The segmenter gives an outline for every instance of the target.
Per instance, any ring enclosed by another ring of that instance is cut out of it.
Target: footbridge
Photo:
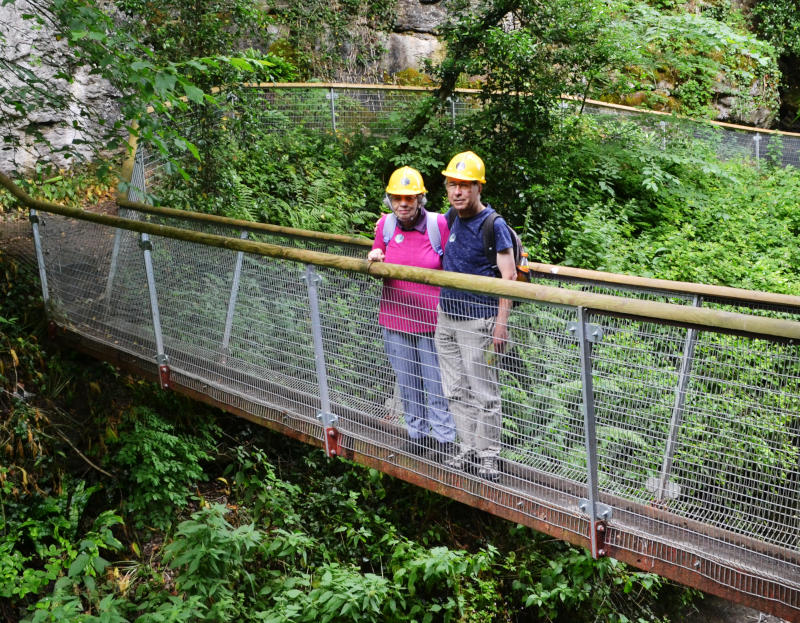
[[[534,263],[531,284],[367,262],[368,241],[151,207],[133,200],[120,200],[118,216],[86,212],[32,199],[0,175],[0,180],[30,211],[43,295],[54,333],[69,345],[160,382],[165,389],[182,393],[275,430],[457,500],[637,567],[793,621],[800,619],[800,297],[623,276]],[[376,317],[383,278],[395,278],[503,296],[517,301],[511,313],[509,351],[499,362],[503,413],[501,477],[497,483],[400,450],[406,433]]]

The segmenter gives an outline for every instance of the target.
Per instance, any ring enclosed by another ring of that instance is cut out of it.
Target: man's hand
[[[506,324],[498,321],[495,324],[493,332],[493,341],[495,352],[501,355],[505,350],[508,337],[508,329]]]
[[[370,261],[375,261],[382,262],[385,258],[385,254],[383,250],[377,248],[371,250],[368,254],[367,259]]]

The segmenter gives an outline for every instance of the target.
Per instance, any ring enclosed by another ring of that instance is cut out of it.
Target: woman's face
[[[398,220],[405,225],[411,224],[416,219],[418,212],[419,195],[398,195],[390,194],[389,197],[393,211]]]

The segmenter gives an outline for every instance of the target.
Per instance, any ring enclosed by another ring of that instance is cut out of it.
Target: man
[[[502,353],[508,338],[507,322],[511,304],[510,300],[445,288],[441,288],[438,319],[435,337],[442,374],[443,388],[453,414],[459,439],[458,450],[446,464],[457,469],[464,468],[475,456],[479,461],[479,476],[493,482],[498,481],[497,459],[499,455],[502,422],[501,401],[496,369],[493,363],[494,353]],[[485,164],[474,152],[468,151],[455,155],[442,173],[446,178],[446,188],[451,210],[446,216],[452,224],[443,260],[444,270],[476,275],[497,276],[509,280],[516,280],[516,267],[513,255],[513,243],[506,224],[499,216],[494,223],[497,254],[496,265],[491,264],[485,252],[481,225],[494,210],[481,202],[481,192],[485,182]]]

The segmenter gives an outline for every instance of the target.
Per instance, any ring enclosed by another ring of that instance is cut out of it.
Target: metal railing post
[[[685,404],[687,388],[697,340],[697,330],[692,328],[687,331],[675,394],[664,458],[656,490],[656,499],[659,503],[666,497],[677,497],[675,487],[669,484],[669,477],[671,472],[678,432],[680,428]],[[702,297],[694,295],[692,305],[699,308],[702,304]]]
[[[229,354],[229,345],[235,308],[238,296],[244,252],[239,251],[237,255],[232,284],[226,316],[224,332],[221,347],[221,363],[225,363]],[[248,231],[243,231],[240,236],[240,239],[245,240],[248,236]]]
[[[142,232],[140,240],[140,247],[143,251],[150,303],[156,347],[156,358],[158,366],[159,378],[162,389],[168,389],[170,384],[169,373],[169,364],[164,347],[162,329],[160,321],[160,316],[151,254],[152,250],[152,244],[148,234]]]
[[[39,217],[35,209],[31,208],[29,211],[29,217],[32,227],[35,250],[42,291],[42,296],[46,311],[47,310],[49,299],[49,291],[47,279],[45,262],[43,252],[39,228]]]
[[[32,227],[35,250],[37,260],[42,292],[43,301],[46,309],[49,299],[49,290],[47,281],[46,270],[40,234],[39,227],[39,217],[35,209],[29,209],[29,217]]]
[[[338,94],[336,94],[333,87],[330,87],[327,97],[330,101],[331,118],[331,122],[333,133],[335,134],[337,130],[336,123],[336,118],[335,99],[338,98]]]
[[[599,502],[597,444],[596,425],[591,357],[592,353],[592,344],[602,340],[603,332],[599,326],[589,324],[586,320],[586,309],[580,305],[577,309],[578,317],[577,323],[569,323],[569,330],[577,336],[579,342],[582,401],[587,469],[587,498],[579,501],[579,508],[589,515],[590,527],[590,549],[593,559],[605,555],[605,538],[606,522],[611,516],[611,508]]]
[[[142,148],[137,144],[130,184],[128,188],[127,195],[128,200],[132,201],[145,202],[145,197],[144,152]],[[117,270],[121,245],[123,230],[116,228],[115,233],[110,262],[109,273],[106,286],[104,298],[106,308],[110,307],[110,302],[111,294]],[[138,218],[136,214],[127,216],[130,218]]]
[[[319,306],[318,285],[322,279],[317,273],[313,265],[308,264],[303,278],[307,284],[310,306],[312,334],[314,347],[316,369],[319,387],[321,411],[318,416],[322,423],[324,432],[323,438],[327,455],[332,457],[340,454],[339,441],[339,431],[335,428],[336,417],[331,410],[328,388],[326,367],[324,353]]]
[[[450,104],[451,120],[451,127],[455,128],[456,119],[455,96],[449,96],[445,101]]]
[[[760,166],[760,147],[761,135],[757,133],[753,135],[755,158],[757,167]]]

